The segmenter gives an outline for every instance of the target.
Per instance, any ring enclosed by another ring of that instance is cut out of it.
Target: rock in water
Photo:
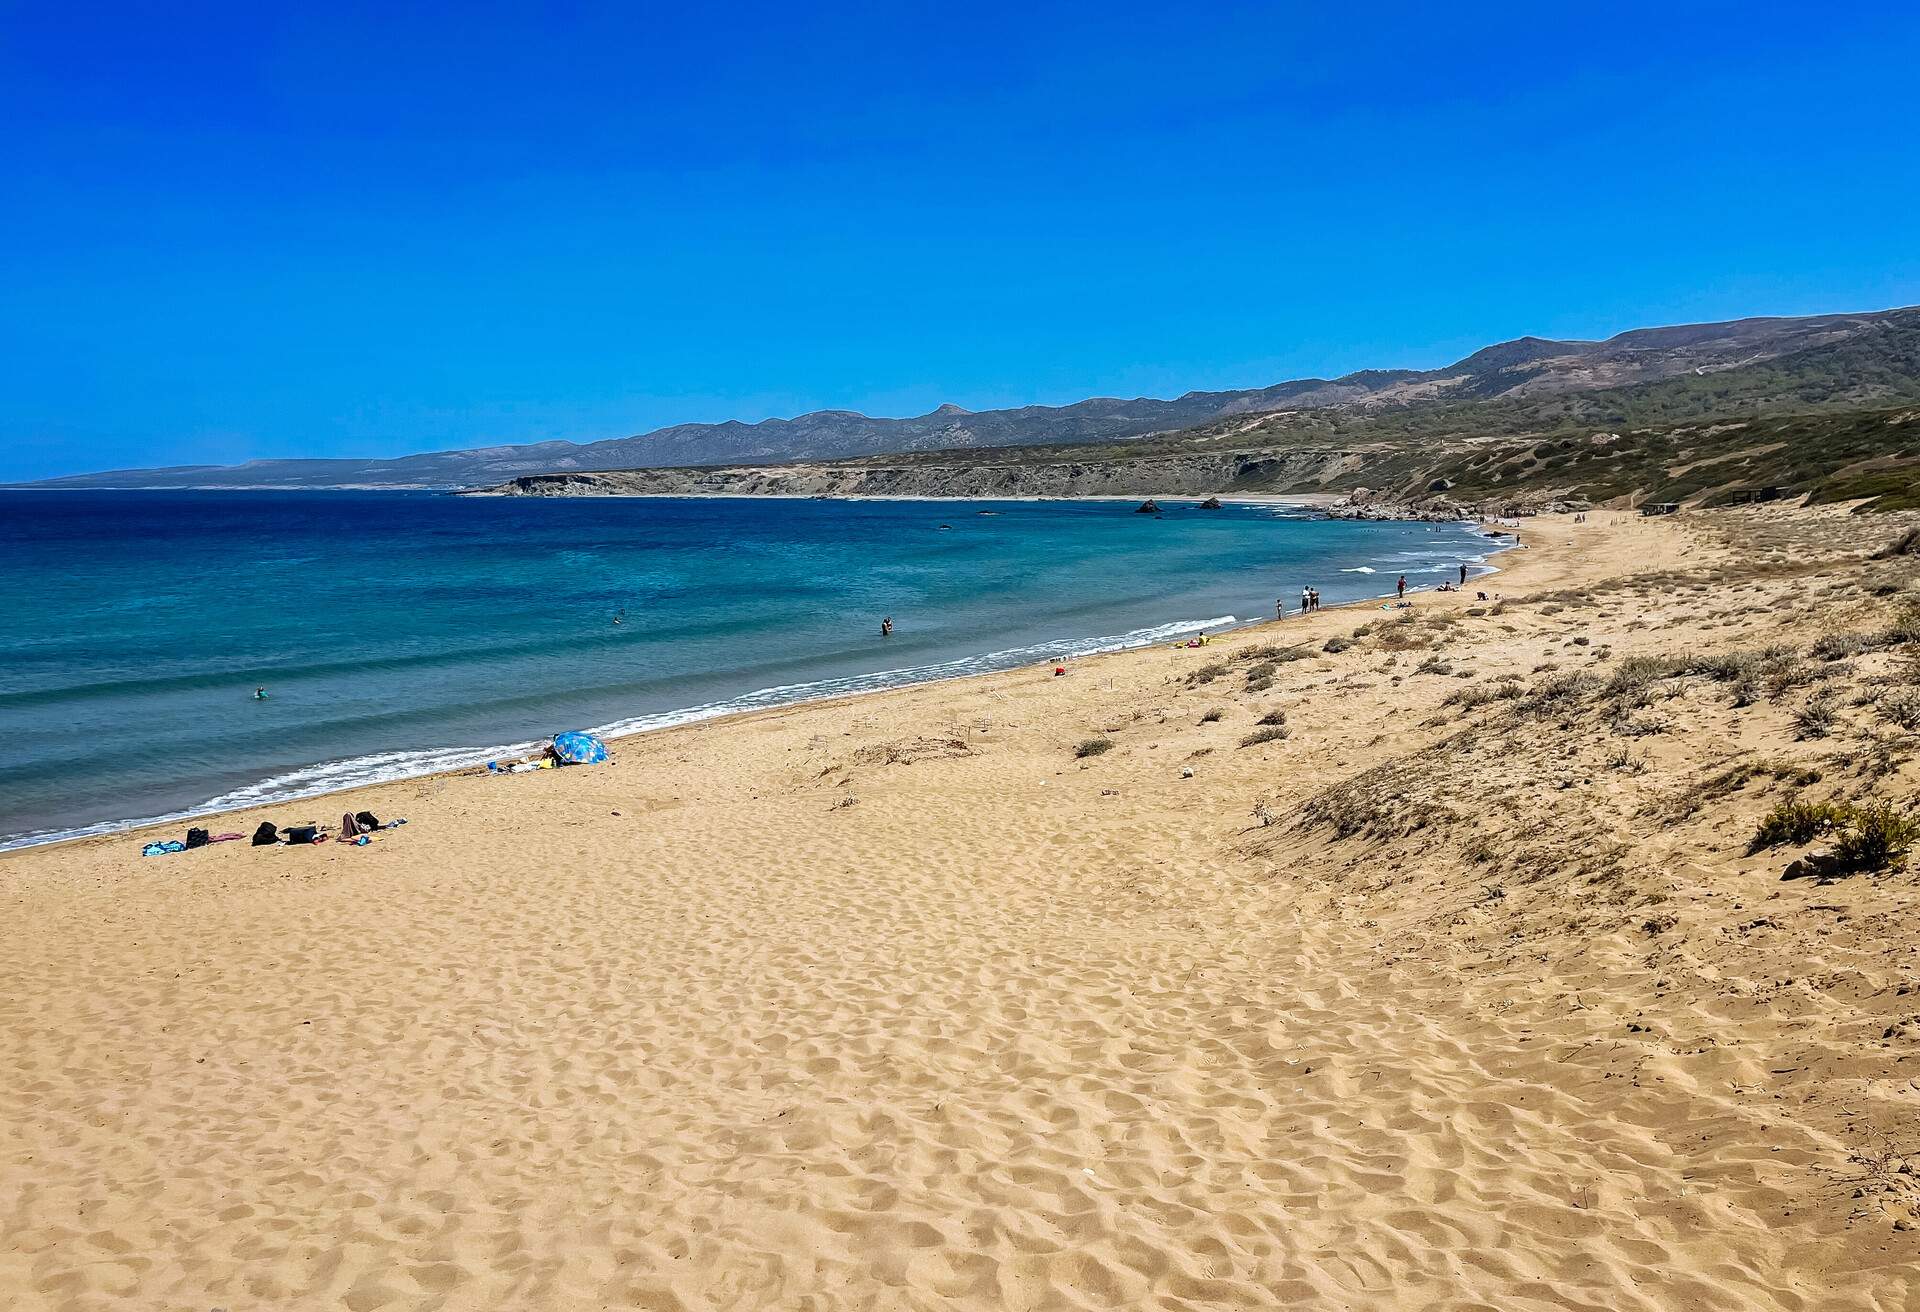
[[[1203,510],[1217,510],[1223,507],[1220,499],[1216,496],[1211,496],[1201,503],[1199,508]]]
[[[1155,500],[1149,498],[1137,508],[1135,513],[1144,514],[1155,514],[1160,513],[1160,508]]]

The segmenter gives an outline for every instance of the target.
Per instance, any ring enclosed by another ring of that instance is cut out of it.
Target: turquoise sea
[[[1164,515],[1135,515],[1132,503],[657,499],[488,499],[400,493],[0,493],[0,585],[10,604],[0,635],[0,848],[475,763],[570,727],[625,732],[737,711],[1139,645],[1258,619],[1311,583],[1329,604],[1388,591],[1400,571],[1422,587],[1485,559],[1490,543],[1466,525],[1337,521],[1278,506],[1165,504]]]

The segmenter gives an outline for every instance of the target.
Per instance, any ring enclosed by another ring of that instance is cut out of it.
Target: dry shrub
[[[1605,695],[1615,698],[1643,698],[1649,694],[1657,683],[1682,676],[1688,672],[1688,662],[1673,657],[1646,655],[1631,655],[1622,659],[1615,667],[1604,690]]]
[[[1188,687],[1195,687],[1209,683],[1227,674],[1230,668],[1226,661],[1213,661],[1199,667],[1189,673],[1184,681]]]
[[[1796,736],[1801,739],[1815,739],[1827,737],[1838,722],[1838,715],[1834,708],[1835,696],[1831,689],[1822,689],[1812,695],[1794,717]]]
[[[1442,705],[1456,705],[1465,710],[1472,710],[1499,700],[1509,700],[1521,698],[1525,692],[1524,685],[1514,676],[1503,676],[1492,683],[1474,685],[1459,689],[1447,696],[1443,701]]]
[[[1564,717],[1575,713],[1595,692],[1598,682],[1590,675],[1577,672],[1552,676],[1543,680],[1517,704],[1516,710],[1521,714],[1541,719]]]
[[[1920,729],[1920,690],[1901,690],[1883,695],[1877,700],[1876,709],[1881,717],[1904,729],[1911,730]]]
[[[1827,633],[1815,641],[1811,650],[1813,656],[1826,661],[1835,661],[1869,652],[1881,645],[1875,636],[1857,632]]]

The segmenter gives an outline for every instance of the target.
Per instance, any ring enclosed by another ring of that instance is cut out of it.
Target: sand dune
[[[232,827],[366,806],[411,820],[367,850],[217,847],[146,861],[125,835],[0,857],[0,1301],[10,1308],[827,1309],[1041,1308],[1920,1309],[1920,969],[1913,874],[1781,883],[1787,852],[1744,853],[1757,814],[1792,788],[1912,796],[1911,736],[1852,700],[1828,739],[1794,737],[1800,685],[1742,708],[1700,678],[1605,692],[1626,655],[1796,641],[1879,620],[1913,567],[1859,558],[1889,530],[1823,512],[1752,512],[1675,522],[1543,520],[1497,580],[1505,607],[1422,597],[1416,623],[1318,651],[1380,611],[1328,611],[1191,651],[1153,651],[798,709],[626,740],[608,768],[421,781],[236,817]],[[1518,695],[1467,707],[1449,694],[1589,669],[1600,684],[1542,712]],[[1895,687],[1902,653],[1885,649],[1810,668],[1835,687]],[[1250,692],[1251,647],[1311,643]],[[1824,777],[1710,782],[1755,760]],[[1269,710],[1287,712],[1287,739],[1239,746]],[[1074,744],[1101,734],[1115,749],[1077,761]]]

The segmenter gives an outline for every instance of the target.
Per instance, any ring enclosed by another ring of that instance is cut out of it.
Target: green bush
[[[1335,635],[1326,640],[1321,649],[1326,652],[1336,654],[1350,649],[1353,645],[1352,640],[1346,637]]]
[[[1851,811],[1845,803],[1826,802],[1808,802],[1793,799],[1777,804],[1762,820],[1750,846],[1752,852],[1783,844],[1803,845],[1837,829],[1848,821]]]
[[[1848,819],[1834,846],[1834,856],[1845,870],[1860,872],[1884,870],[1902,864],[1916,843],[1920,843],[1920,820],[1891,803],[1882,801],[1849,808]]]

